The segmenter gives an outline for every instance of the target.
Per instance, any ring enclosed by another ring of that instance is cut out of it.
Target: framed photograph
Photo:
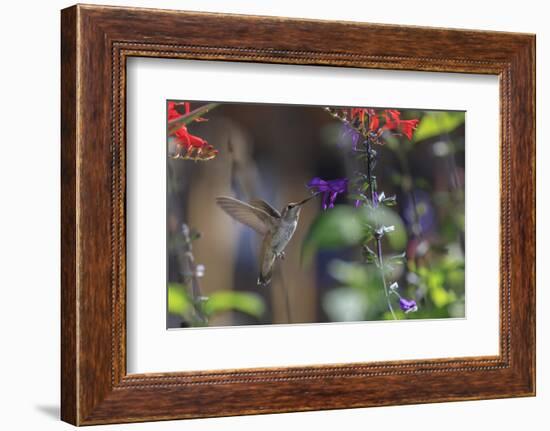
[[[62,420],[82,425],[528,396],[535,395],[535,39],[534,35],[81,5],[62,10]]]

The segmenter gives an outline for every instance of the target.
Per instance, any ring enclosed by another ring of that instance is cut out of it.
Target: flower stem
[[[184,277],[186,285],[191,285],[191,295],[196,319],[202,324],[207,323],[208,320],[202,309],[202,295],[199,278],[197,275],[197,270],[192,249],[192,241],[190,235],[190,231],[187,225],[183,224],[181,232],[182,232],[184,243],[184,251],[183,255],[184,259]]]
[[[348,127],[352,129],[362,137],[365,150],[358,150],[353,148],[356,153],[366,153],[366,161],[365,165],[366,177],[370,198],[370,204],[374,212],[379,205],[377,194],[375,178],[373,174],[375,153],[372,148],[373,142],[378,144],[378,139],[384,129],[370,130],[371,119],[370,115],[376,115],[369,112],[368,117],[361,120],[359,125],[347,119],[346,115],[342,115],[330,108],[326,108],[331,115],[341,121]],[[376,243],[376,252],[378,264],[389,311],[395,321],[397,317],[393,309],[391,302],[390,293],[387,284],[383,256],[382,246],[383,226],[376,226],[376,231],[375,235]],[[366,240],[364,246],[368,248]]]
[[[371,202],[373,206],[374,209],[375,205],[375,193],[374,186],[372,178],[372,148],[371,144],[370,139],[367,139],[366,141],[367,157],[367,161],[366,165],[367,175],[369,187],[371,198]]]
[[[382,248],[382,235],[375,234],[378,263],[388,308],[394,320],[398,320],[393,309],[387,285]],[[372,176],[372,148],[371,139],[366,139],[367,161],[366,165],[367,175],[367,180],[369,185],[371,201],[371,204],[374,210],[378,204],[375,197],[374,182]]]
[[[391,299],[389,293],[386,280],[382,249],[382,245],[381,236],[376,235],[377,249],[377,254],[379,266],[380,271],[387,303],[389,309],[391,313],[394,320],[398,320],[396,316],[391,303]]]

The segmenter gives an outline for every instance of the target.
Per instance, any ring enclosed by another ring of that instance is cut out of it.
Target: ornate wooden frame
[[[535,35],[247,16],[79,5],[62,10],[62,152],[62,386],[61,419],[77,425],[374,406],[535,395]],[[125,363],[125,64],[129,56],[136,56],[409,70],[491,74],[500,76],[501,166],[500,355],[493,357],[470,357],[429,360],[257,369],[127,375]]]

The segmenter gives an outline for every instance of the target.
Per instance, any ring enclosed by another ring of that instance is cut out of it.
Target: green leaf
[[[394,195],[392,196],[391,196],[384,198],[382,202],[387,206],[390,207],[395,206],[397,202],[396,201],[396,196]]]
[[[348,199],[349,199],[353,201],[359,200],[365,202],[367,201],[367,198],[364,196],[366,195],[358,194],[348,194]]]
[[[172,135],[174,133],[182,127],[187,125],[208,112],[212,109],[219,105],[221,103],[209,103],[198,108],[192,111],[187,114],[175,119],[168,121],[168,135]]]
[[[362,254],[364,259],[367,263],[378,263],[378,258],[376,253],[370,248],[366,245],[364,245],[362,250]]]
[[[360,216],[360,212],[351,206],[343,205],[338,205],[333,208],[320,213],[311,225],[302,245],[302,260],[305,264],[309,264],[316,252],[320,249],[336,249],[359,244],[364,237],[364,231]]]
[[[430,297],[436,307],[440,308],[448,305],[449,304],[453,303],[456,299],[454,292],[450,291],[446,291],[443,287],[439,286],[435,286],[430,289]]]
[[[417,128],[414,133],[414,141],[417,142],[451,132],[465,122],[465,112],[434,111],[435,112],[430,112],[423,116]]]
[[[347,205],[339,205],[334,208],[320,213],[311,225],[302,245],[302,261],[306,265],[310,263],[317,250],[332,250],[361,244],[372,236],[372,229],[378,226],[394,226],[395,230],[384,235],[385,240],[393,250],[401,251],[405,246],[407,238],[407,232],[401,219],[395,211],[382,205],[375,208],[368,206],[357,208]]]
[[[402,253],[395,255],[392,256],[388,259],[391,261],[397,263],[404,263],[406,260],[406,252],[402,252]]]
[[[237,311],[259,318],[265,313],[265,305],[261,296],[252,292],[242,292],[226,290],[227,291],[219,291],[212,293],[203,305],[203,310],[208,316],[227,311]]]
[[[384,235],[384,238],[389,244],[392,249],[401,252],[405,246],[407,241],[407,233],[405,227],[401,218],[396,211],[380,204],[378,207],[374,208],[367,206],[360,208],[361,218],[364,222],[374,227],[378,227],[382,225],[387,226],[394,226],[395,230]]]
[[[353,262],[348,262],[338,259],[333,259],[328,266],[328,271],[333,278],[339,282],[348,286],[360,288],[366,286],[369,282],[368,271],[365,265]]]
[[[168,309],[169,313],[182,316],[189,310],[192,305],[190,300],[186,292],[184,284],[174,283],[168,283]]]
[[[367,191],[369,187],[369,183],[366,181],[365,181],[362,186],[361,189],[362,192],[366,192]]]

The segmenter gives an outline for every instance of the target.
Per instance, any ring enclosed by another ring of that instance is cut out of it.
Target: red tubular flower
[[[189,114],[191,110],[190,102],[182,102],[178,103],[174,102],[168,102],[168,121],[179,118],[183,115]],[[208,121],[207,118],[199,117],[194,119],[195,122],[203,122]],[[184,111],[182,114],[181,109],[183,105]]]
[[[419,121],[418,119],[412,119],[410,120],[402,120],[400,124],[401,128],[401,132],[411,141],[413,133],[416,128],[417,128]]]
[[[383,116],[384,114],[385,122],[384,129],[387,130],[392,130],[397,131],[399,128],[401,120],[400,119],[400,111],[394,110],[385,110]]]
[[[406,120],[400,120],[400,111],[394,110],[385,110],[384,115],[385,121],[384,130],[390,130],[397,131],[405,135],[409,140],[412,139],[413,132],[417,128],[419,121],[418,119]]]
[[[186,147],[194,147],[199,148],[207,144],[207,142],[201,138],[193,135],[188,132],[186,126],[182,126],[175,134],[181,144]]]
[[[204,139],[189,133],[187,127],[183,124],[173,135],[176,139],[176,154],[172,158],[188,159],[197,161],[198,160],[204,161],[213,159],[217,155],[218,151]],[[188,102],[177,103],[173,102],[168,102],[168,121],[176,119],[188,114],[191,110],[190,103]],[[206,121],[206,119],[198,118],[194,121]],[[181,107],[184,107],[184,113],[181,112]]]
[[[376,113],[375,109],[369,108],[351,108],[351,119],[352,121],[359,118],[361,126],[365,121],[365,116],[368,115],[368,131],[377,131],[379,127],[379,119]]]
[[[366,109],[364,108],[351,108],[351,119],[353,120],[357,118],[358,117],[361,123],[361,125],[364,121],[365,113]]]
[[[379,119],[377,115],[375,110],[371,108],[369,108],[365,110],[369,116],[369,131],[376,131],[379,127]]]
[[[182,103],[176,104],[176,102],[168,102],[168,121],[179,118],[180,117],[184,114],[179,112],[178,108],[176,107],[181,107]],[[185,108],[185,114],[189,114],[190,110],[190,103],[188,102],[183,102],[184,110]]]

